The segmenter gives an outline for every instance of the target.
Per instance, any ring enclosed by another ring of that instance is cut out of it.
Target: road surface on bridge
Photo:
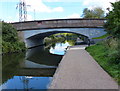
[[[57,67],[56,73],[55,73],[52,81],[49,87],[49,89],[115,89],[115,91],[117,91],[118,87],[117,83],[103,70],[100,66],[90,55],[84,48],[85,48],[84,46],[80,47],[81,46],[76,46],[72,47],[69,47],[66,53],[60,63],[58,69]],[[105,90],[108,91],[110,90]]]

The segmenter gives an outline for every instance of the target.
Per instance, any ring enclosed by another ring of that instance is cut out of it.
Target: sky
[[[84,8],[94,9],[92,8],[96,7],[102,7],[105,12],[107,12],[106,8],[111,8],[111,6],[110,2],[114,3],[117,0],[24,0],[28,6],[27,7],[27,21],[36,20],[42,20],[55,19],[59,19],[76,18],[82,18],[82,16]],[[7,22],[19,22],[19,8],[16,9],[17,6],[20,0],[0,0],[0,20]]]

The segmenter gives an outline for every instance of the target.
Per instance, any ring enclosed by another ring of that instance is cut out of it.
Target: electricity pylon
[[[20,8],[19,9],[19,22],[24,21],[28,20],[27,19],[27,6],[31,6],[30,5],[26,5],[26,4],[25,0],[20,0],[20,1],[17,5],[16,9]]]

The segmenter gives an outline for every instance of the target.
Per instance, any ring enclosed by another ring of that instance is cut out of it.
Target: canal
[[[66,41],[55,43],[54,43],[44,46],[40,46],[35,48],[29,49],[25,52],[9,54],[10,55],[3,55],[2,64],[2,71],[3,69],[2,76],[2,84],[0,85],[0,89],[14,89],[16,91],[20,89],[28,90],[37,89],[47,89],[51,81],[56,69],[62,58],[65,53],[67,47],[75,44],[75,41],[69,40],[70,41]]]

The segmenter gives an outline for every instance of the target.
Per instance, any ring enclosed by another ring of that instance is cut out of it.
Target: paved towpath
[[[51,83],[49,89],[118,89],[118,86],[116,82],[101,68],[98,64],[89,54],[86,50],[83,49],[86,47],[82,46],[75,46],[68,48],[68,49],[66,53],[58,67]]]

